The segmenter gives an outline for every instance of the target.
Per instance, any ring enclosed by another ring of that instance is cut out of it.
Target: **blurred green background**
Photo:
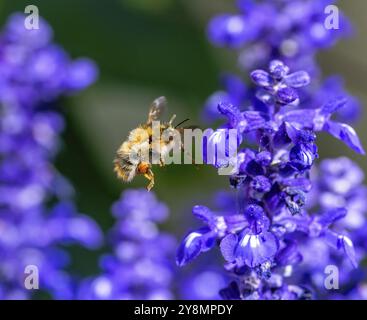
[[[110,212],[110,206],[125,188],[143,188],[148,183],[141,176],[129,185],[120,184],[112,170],[112,161],[116,150],[130,130],[146,119],[148,107],[154,98],[165,94],[169,101],[169,111],[166,116],[176,113],[179,120],[190,118],[192,124],[200,124],[200,114],[204,101],[211,93],[219,88],[218,77],[221,71],[234,70],[236,65],[235,55],[213,47],[207,41],[205,35],[206,24],[215,13],[234,10],[234,0],[41,0],[0,0],[0,25],[4,24],[8,15],[16,11],[23,12],[26,5],[37,5],[41,15],[53,26],[56,42],[60,44],[74,57],[86,56],[95,60],[100,70],[100,77],[97,83],[77,96],[65,99],[63,111],[67,121],[67,128],[63,135],[64,145],[57,159],[57,167],[74,185],[76,192],[76,201],[80,211],[94,217],[104,230],[108,230],[114,222]],[[218,176],[212,167],[174,166],[155,169],[156,185],[154,189],[159,199],[167,203],[171,210],[171,217],[165,228],[171,230],[180,238],[187,229],[188,218],[191,214],[191,206],[198,203],[209,204],[214,191],[227,186],[227,178]],[[367,105],[366,79],[367,67],[367,2],[363,0],[339,1],[339,6],[355,24],[357,32],[355,38],[341,42],[333,49],[320,54],[319,60],[326,75],[337,73],[345,76],[347,88]],[[367,171],[366,159],[353,153],[340,142],[323,135],[319,141],[321,158],[349,155]],[[103,248],[98,252],[87,252],[73,247],[74,259],[73,269],[85,275],[98,271],[97,255],[107,249]],[[367,146],[367,118],[363,118],[356,127],[365,146]]]

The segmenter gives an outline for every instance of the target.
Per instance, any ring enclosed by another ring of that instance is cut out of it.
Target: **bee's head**
[[[162,133],[162,138],[166,141],[176,141],[179,139],[181,139],[181,135],[180,131],[171,125],[170,125],[165,128],[165,129]]]
[[[165,133],[171,137],[173,137],[179,134],[180,134],[179,130],[172,126],[170,126],[165,129]]]

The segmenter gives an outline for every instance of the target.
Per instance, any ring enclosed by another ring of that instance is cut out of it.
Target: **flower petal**
[[[210,209],[204,206],[197,205],[193,207],[192,212],[195,217],[203,221],[208,224],[210,224],[213,220],[214,216]]]
[[[329,101],[321,107],[321,114],[326,115],[330,115],[337,111],[346,105],[347,101],[348,100],[344,97],[338,97]]]
[[[285,104],[290,104],[294,102],[299,98],[297,93],[294,89],[290,87],[286,87],[279,90],[278,90],[277,94],[277,98],[280,103]]]
[[[207,227],[199,230],[189,233],[184,239],[179,247],[177,251],[176,258],[176,262],[178,266],[183,266],[190,262],[197,257],[201,253],[208,250],[205,234],[206,236],[210,231]]]
[[[239,109],[239,108],[229,103],[223,103],[223,102],[218,104],[218,108],[219,112],[228,118],[229,123],[232,128],[236,128],[239,123],[243,120],[243,118]]]
[[[299,71],[294,73],[293,73],[285,77],[285,81],[288,86],[295,88],[300,88],[306,86],[310,83],[311,80],[309,75],[307,72],[303,71]]]
[[[365,152],[357,134],[354,129],[350,126],[346,124],[336,122],[332,121],[327,121],[324,126],[324,130],[326,131],[336,138],[342,141],[352,149],[358,153],[363,154],[365,154]]]
[[[243,16],[237,15],[222,14],[214,18],[210,23],[208,29],[208,36],[211,42],[216,45],[221,47],[226,46],[233,48],[236,48],[244,44],[251,36],[252,30],[246,26],[246,22]]]
[[[236,259],[242,260],[244,263],[250,267],[254,267],[258,266],[267,261],[272,260],[276,253],[278,249],[278,241],[276,237],[270,232],[265,232],[260,234],[254,235],[255,234],[244,233],[237,246],[235,252]]]
[[[333,208],[323,213],[322,215],[318,217],[317,222],[322,225],[322,227],[326,228],[328,227],[335,222],[343,218],[347,215],[347,209],[343,208]]]
[[[271,86],[273,81],[271,75],[267,72],[263,70],[256,70],[252,72],[250,76],[251,76],[252,81],[258,86],[267,88]]]
[[[297,264],[301,262],[303,258],[299,251],[298,250],[297,244],[293,241],[288,243],[287,244],[283,249],[279,251],[276,258],[277,262],[280,266],[293,265]]]
[[[345,254],[346,254],[354,268],[358,268],[358,264],[357,262],[354,248],[353,243],[349,237],[337,233],[329,230],[327,230],[325,234],[325,236],[327,243],[336,249],[341,250],[343,250]]]
[[[222,254],[224,258],[227,262],[233,262],[235,259],[234,251],[238,242],[238,238],[236,234],[230,234],[223,238],[220,244],[220,249]]]

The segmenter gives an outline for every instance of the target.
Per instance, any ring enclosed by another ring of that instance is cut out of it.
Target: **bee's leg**
[[[165,166],[165,162],[163,158],[161,156],[160,161],[160,167],[161,167]]]
[[[147,173],[144,174],[144,177],[148,179],[150,181],[147,187],[148,192],[149,191],[153,188],[154,184],[154,175],[151,169],[148,169]]]
[[[149,191],[153,188],[154,184],[154,175],[150,167],[150,164],[146,162],[143,162],[139,164],[137,168],[137,172],[140,174],[143,174],[145,178],[147,178],[150,182],[147,187],[148,192]]]

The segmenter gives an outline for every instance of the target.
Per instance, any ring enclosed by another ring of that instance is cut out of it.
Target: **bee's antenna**
[[[186,119],[184,120],[175,126],[175,129],[184,123],[190,120],[191,119]]]
[[[173,125],[172,124],[176,117],[175,113],[171,118],[169,122],[169,125]]]

